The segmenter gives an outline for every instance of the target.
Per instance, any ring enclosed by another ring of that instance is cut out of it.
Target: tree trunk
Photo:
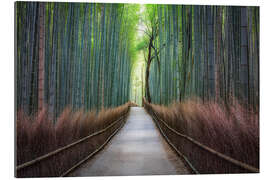
[[[247,103],[248,97],[248,52],[247,47],[248,43],[247,38],[247,9],[246,7],[242,7],[241,10],[241,58],[240,67],[240,71],[241,77],[240,75],[241,86],[242,96],[243,94],[242,100],[246,101]]]
[[[44,50],[45,42],[45,25],[45,15],[44,17],[45,11],[45,4],[43,3],[39,3],[39,67],[38,71],[39,75],[38,82],[38,111],[41,111],[43,107],[44,103],[44,71],[45,53],[45,48]]]
[[[211,6],[207,6],[207,42],[208,64],[208,86],[208,93],[209,93],[208,97],[214,97],[215,95],[214,90],[215,92],[215,72],[214,67],[215,69],[214,63],[215,65],[214,58],[214,40],[213,23],[213,9]]]
[[[152,34],[149,41],[148,50],[148,57],[147,61],[146,74],[146,81],[145,79],[146,87],[146,97],[148,102],[151,103],[151,99],[149,85],[149,76],[151,61],[151,51],[153,40],[153,32]]]

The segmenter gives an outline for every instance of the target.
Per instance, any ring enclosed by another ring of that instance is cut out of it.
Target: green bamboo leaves
[[[146,50],[149,56],[154,58],[150,65],[149,81],[150,99],[155,103],[168,105],[174,101],[182,101],[188,98],[194,97],[198,97],[204,101],[210,100],[217,101],[222,100],[226,103],[234,103],[235,98],[247,105],[256,109],[258,107],[259,81],[258,77],[259,67],[259,7],[207,6],[174,5],[146,5],[146,12],[150,12],[150,16],[155,16],[157,25],[152,28],[149,33],[158,29],[153,41],[154,47],[151,51]],[[156,56],[154,49],[157,49],[159,53]],[[151,24],[151,20],[148,20],[147,24]],[[146,32],[146,37],[149,36]]]
[[[130,78],[131,67],[134,57],[134,51],[130,48],[134,48],[133,38],[135,34],[134,30],[138,20],[135,16],[129,16],[135,14],[138,8],[137,5],[80,3],[43,3],[17,2],[16,7],[17,47],[17,109],[23,108],[28,115],[37,112],[39,98],[44,106],[48,108],[49,113],[54,120],[59,115],[66,106],[71,106],[74,110],[82,108],[86,110],[94,109],[98,110],[109,107],[114,107],[123,104],[129,100]],[[43,15],[38,15],[41,11]],[[43,83],[38,82],[43,79]],[[38,56],[44,53],[44,56]]]

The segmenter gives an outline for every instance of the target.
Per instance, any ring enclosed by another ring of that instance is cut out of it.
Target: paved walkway
[[[160,134],[150,116],[146,113],[144,109],[140,107],[132,107],[126,123],[122,129],[112,139],[106,146],[106,147],[91,159],[73,172],[69,176],[112,176],[135,175],[155,175],[184,174],[189,174],[189,172],[182,161],[166,142]]]

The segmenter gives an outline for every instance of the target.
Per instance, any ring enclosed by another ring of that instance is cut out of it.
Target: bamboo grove
[[[138,20],[136,13],[137,6],[125,4],[105,4],[83,3],[58,3],[16,2],[16,17],[15,21],[16,27],[16,77],[17,109],[22,109],[28,114],[33,114],[46,105],[50,114],[55,118],[66,106],[70,106],[75,110],[81,108],[87,110],[94,109],[99,110],[103,108],[118,106],[128,101],[129,97],[130,75],[132,63],[135,56],[133,39],[135,34],[135,26]]]
[[[205,6],[181,5],[146,5],[146,11],[147,15],[146,22],[146,35],[147,39],[144,52],[149,55],[145,58],[147,63],[146,74],[146,96],[149,102],[167,105],[175,101],[182,101],[188,98],[194,97],[198,97],[204,101],[210,100],[217,101],[221,100],[231,105],[236,99],[252,108],[258,110],[259,100],[259,7]]]

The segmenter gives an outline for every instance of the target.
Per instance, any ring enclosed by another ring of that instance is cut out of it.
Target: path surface
[[[188,174],[189,172],[182,161],[166,142],[161,135],[150,117],[143,108],[136,107],[132,107],[126,123],[122,129],[118,133],[106,146],[104,149],[87,162],[74,171],[70,176],[105,176],[140,175],[155,175],[162,174],[166,175],[173,174]]]

